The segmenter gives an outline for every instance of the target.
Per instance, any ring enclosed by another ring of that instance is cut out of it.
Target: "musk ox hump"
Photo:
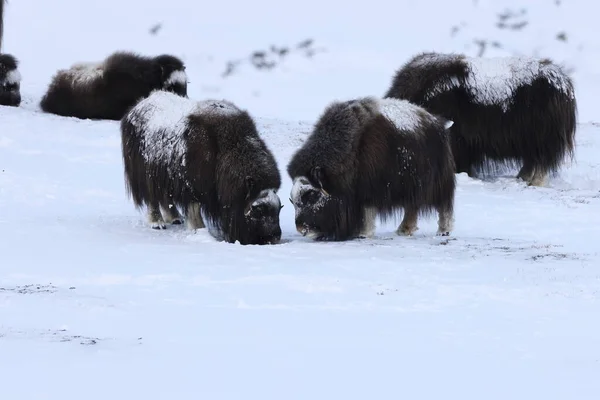
[[[72,65],[68,70],[61,70],[58,74],[69,79],[73,88],[78,89],[83,88],[90,85],[94,82],[103,78],[104,72],[104,67],[103,63],[93,62],[82,62]]]
[[[155,90],[147,97],[141,100],[125,117],[136,129],[142,136],[144,159],[149,163],[164,164],[173,158],[184,160],[186,144],[182,134],[188,126],[188,117],[196,111],[198,106],[197,102],[177,95],[170,92]]]
[[[431,117],[424,109],[406,100],[391,98],[379,99],[379,112],[385,117],[399,130],[407,132],[420,132],[419,127],[421,126],[423,118]]]
[[[223,116],[230,115],[234,115],[241,114],[243,111],[237,107],[234,103],[226,100],[217,100],[209,99],[209,100],[198,101],[198,112],[202,114],[223,115]]]
[[[426,101],[442,93],[456,88],[463,87],[472,95],[475,102],[484,105],[493,105],[500,106],[505,112],[509,109],[514,93],[518,88],[532,84],[537,79],[544,79],[557,90],[574,99],[574,91],[570,78],[556,65],[546,60],[539,60],[527,57],[492,57],[488,58],[474,57],[464,57],[458,58],[454,55],[430,55],[420,59],[414,65],[437,64],[441,67],[450,60],[460,60],[467,65],[467,75],[464,81],[456,76],[447,76],[435,83],[425,96]]]

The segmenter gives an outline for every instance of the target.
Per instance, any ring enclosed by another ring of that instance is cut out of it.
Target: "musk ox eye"
[[[313,190],[304,193],[301,197],[302,204],[303,203],[314,203],[318,201],[319,199],[319,195],[317,191]]]

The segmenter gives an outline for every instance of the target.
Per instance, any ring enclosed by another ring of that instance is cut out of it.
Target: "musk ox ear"
[[[311,171],[311,175],[314,181],[318,183],[319,187],[319,188],[324,195],[329,196],[329,193],[324,189],[323,184],[324,178],[324,174],[320,166],[314,166]]]

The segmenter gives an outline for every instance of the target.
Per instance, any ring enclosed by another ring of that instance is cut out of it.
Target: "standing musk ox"
[[[59,70],[52,80],[46,93],[40,102],[40,106],[43,111],[63,116],[85,119],[97,119],[120,120],[130,108],[141,99],[146,97],[154,90],[163,90],[172,92],[187,98],[187,77],[184,63],[176,57],[169,55],[161,55],[154,57],[147,57],[127,52],[115,52],[100,63],[82,63],[76,64],[65,70]]]
[[[21,76],[18,67],[18,61],[14,56],[7,54],[0,54],[0,105],[7,106],[19,106],[21,102],[20,86]],[[1,49],[3,33],[4,4],[4,0],[0,0],[0,49]]]
[[[422,53],[414,57],[395,73],[390,89],[384,96],[408,100],[455,122],[450,131],[452,148],[458,173],[467,172],[472,178],[478,170],[491,170],[493,166],[520,166],[519,178],[534,186],[543,186],[547,181],[548,175],[557,171],[565,159],[573,157],[577,112],[577,108],[573,84],[569,76],[550,60],[512,57],[502,58],[472,58],[457,54]]]
[[[203,215],[219,230],[224,240],[231,243],[238,241],[242,244],[262,244],[277,243],[281,237],[279,217],[282,206],[277,193],[282,181],[275,159],[258,133],[254,122],[249,114],[227,101],[208,100],[197,102],[166,91],[156,91],[135,105],[121,120],[122,151],[127,189],[138,209],[146,204],[148,221],[153,228],[165,228],[165,222],[182,223],[177,206],[184,211],[187,225],[191,229],[205,228]]]
[[[290,200],[295,208],[295,221],[298,232],[312,239],[341,241],[359,237],[371,237],[374,233],[377,214],[385,220],[404,208],[404,217],[396,232],[400,235],[412,235],[417,229],[418,215],[438,211],[438,235],[449,235],[454,222],[455,167],[446,130],[452,122],[429,113],[420,107],[403,100],[365,97],[345,102],[334,102],[327,107],[315,125],[313,131],[302,147],[295,153],[286,169],[293,182]]]

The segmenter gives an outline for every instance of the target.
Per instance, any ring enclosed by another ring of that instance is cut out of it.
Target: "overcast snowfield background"
[[[9,400],[78,399],[364,399],[369,398],[454,399],[597,399],[600,394],[600,249],[600,129],[596,98],[600,82],[596,6],[586,1],[428,1],[372,1],[365,3],[306,1],[291,4],[264,0],[244,2],[141,1],[19,0],[6,5],[4,50],[21,59],[23,105],[19,109],[0,107],[0,347],[0,398]],[[415,53],[423,50],[478,52],[477,39],[501,44],[487,46],[484,55],[531,54],[551,57],[573,69],[580,112],[576,159],[544,188],[531,188],[507,175],[480,180],[458,175],[455,230],[449,238],[435,237],[436,219],[423,219],[414,238],[396,237],[394,224],[379,225],[375,239],[316,244],[299,236],[294,228],[286,163],[310,132],[312,123],[331,100],[385,93],[395,69]],[[125,194],[118,123],[86,121],[41,114],[37,105],[55,71],[78,61],[96,61],[116,50],[133,50],[146,54],[172,53],[185,59],[190,79],[190,98],[226,98],[251,112],[282,170],[282,244],[274,246],[241,246],[217,242],[206,233],[171,226],[165,231],[150,230]],[[292,47],[290,53],[270,71],[258,70],[247,61],[249,54],[273,45]],[[497,28],[498,12],[528,10],[504,24],[528,25],[517,31]],[[221,77],[229,60],[244,60],[228,78]],[[312,38],[313,57],[294,46]],[[148,32],[157,23],[163,24],[154,36]],[[566,32],[566,42],[556,37]]]

